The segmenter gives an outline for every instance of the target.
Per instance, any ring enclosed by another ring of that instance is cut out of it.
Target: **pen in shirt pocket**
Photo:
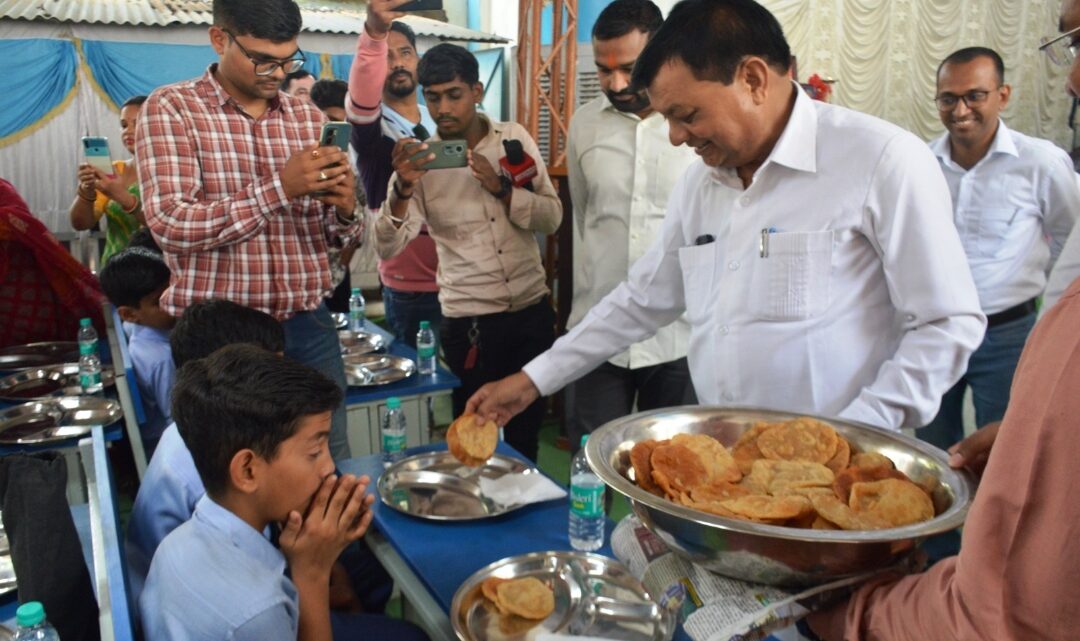
[[[761,230],[759,249],[760,257],[765,258],[769,256],[769,234],[776,233],[780,230],[774,227],[768,227]]]

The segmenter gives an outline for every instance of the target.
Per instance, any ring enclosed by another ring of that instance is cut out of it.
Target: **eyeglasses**
[[[935,102],[940,111],[949,111],[953,109],[962,101],[969,109],[983,104],[988,98],[991,92],[986,90],[974,90],[959,96],[954,94],[948,93],[941,94],[935,97]]]
[[[1046,37],[1042,38],[1039,50],[1045,52],[1049,57],[1052,62],[1060,66],[1070,66],[1077,55],[1077,50],[1080,49],[1080,45],[1074,44],[1073,40],[1080,32],[1080,26],[1054,37]]]
[[[243,47],[229,30],[222,29],[237,46],[246,57],[251,61],[254,66],[254,71],[256,76],[271,76],[279,67],[287,74],[292,73],[299,70],[306,61],[306,57],[304,53],[298,49],[299,58],[292,58],[285,60],[268,60],[263,57],[258,57],[254,56]]]

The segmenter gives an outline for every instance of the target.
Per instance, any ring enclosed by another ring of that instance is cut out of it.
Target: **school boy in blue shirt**
[[[188,450],[175,424],[171,423],[162,434],[137,493],[127,531],[126,552],[133,595],[138,600],[155,551],[160,543],[170,532],[190,518],[205,490]],[[208,356],[220,348],[231,344],[248,343],[279,354],[284,351],[285,335],[280,323],[268,314],[227,300],[216,299],[189,306],[178,320],[169,338],[173,360],[177,368],[192,360]]]
[[[175,374],[169,342],[169,333],[177,320],[159,307],[159,299],[169,284],[171,273],[160,254],[139,247],[125,249],[113,255],[101,270],[99,279],[102,289],[111,303],[116,307],[119,317],[132,326],[128,349],[146,416],[146,423],[140,426],[140,432],[147,455],[151,455],[163,431],[170,422],[170,396]]]
[[[206,358],[186,363],[179,373],[172,398],[177,425],[206,489],[191,519],[170,533],[156,551],[139,604],[146,638],[158,640],[335,640],[369,638],[424,638],[412,625],[379,617],[353,615],[356,622],[330,629],[329,588],[331,568],[344,548],[362,536],[371,520],[368,477],[336,476],[328,445],[332,410],[341,402],[341,392],[334,382],[312,368],[251,345],[231,345]],[[271,524],[281,524],[280,549],[262,534]]]

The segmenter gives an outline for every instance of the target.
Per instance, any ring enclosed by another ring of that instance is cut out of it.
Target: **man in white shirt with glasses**
[[[577,110],[570,124],[567,157],[570,194],[573,202],[574,264],[573,301],[568,324],[572,329],[606,295],[625,279],[631,266],[648,250],[659,232],[670,195],[679,177],[695,158],[691,148],[671,146],[665,117],[652,110],[645,92],[631,87],[631,69],[647,42],[664,21],[661,11],[651,0],[615,0],[600,13],[591,33],[597,75],[603,93]],[[577,448],[581,437],[608,421],[633,412],[696,403],[686,357],[690,328],[682,316],[651,337],[608,359],[568,388],[569,419],[567,429],[571,447]]]
[[[925,425],[937,412],[941,396],[961,377],[969,356],[981,340],[986,323],[951,215],[948,187],[927,145],[909,132],[870,116],[811,100],[790,78],[791,51],[775,16],[751,0],[685,0],[676,5],[634,65],[633,81],[648,89],[651,105],[668,120],[672,144],[692,146],[700,157],[678,180],[657,240],[631,270],[628,279],[609,294],[566,336],[515,374],[478,390],[466,407],[502,423],[542,394],[549,394],[685,313],[691,327],[688,359],[695,390],[702,403],[764,407],[844,418],[892,429]]]
[[[988,320],[986,335],[970,360],[964,377],[944,396],[937,418],[917,433],[923,439],[945,450],[963,439],[962,405],[965,392],[971,387],[977,426],[1001,420],[1005,413],[1014,372],[1025,342],[1036,320],[1036,300],[1045,290],[1048,276],[1080,212],[1080,191],[1070,157],[1053,143],[1010,130],[999,116],[1009,102],[1011,87],[1005,83],[1005,66],[999,54],[986,47],[970,47],[953,52],[938,66],[936,104],[947,133],[929,143],[938,159],[952,195],[953,217],[978,291],[981,307]]]

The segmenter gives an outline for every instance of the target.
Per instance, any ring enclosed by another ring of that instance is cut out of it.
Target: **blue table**
[[[473,521],[451,522],[430,521],[405,515],[376,501],[374,507],[373,526],[364,539],[396,581],[410,606],[415,609],[420,624],[434,641],[452,641],[456,639],[449,618],[450,605],[457,588],[477,570],[504,558],[533,552],[571,549],[567,535],[568,499],[534,504],[498,517]],[[353,458],[338,465],[342,472],[370,475],[372,492],[383,469],[380,455]],[[407,454],[446,449],[445,443],[410,449]],[[497,452],[523,459],[521,455],[504,443],[500,443]],[[609,543],[596,552],[614,558]],[[614,523],[609,520],[605,540],[609,542]],[[680,628],[675,639],[688,639]]]

